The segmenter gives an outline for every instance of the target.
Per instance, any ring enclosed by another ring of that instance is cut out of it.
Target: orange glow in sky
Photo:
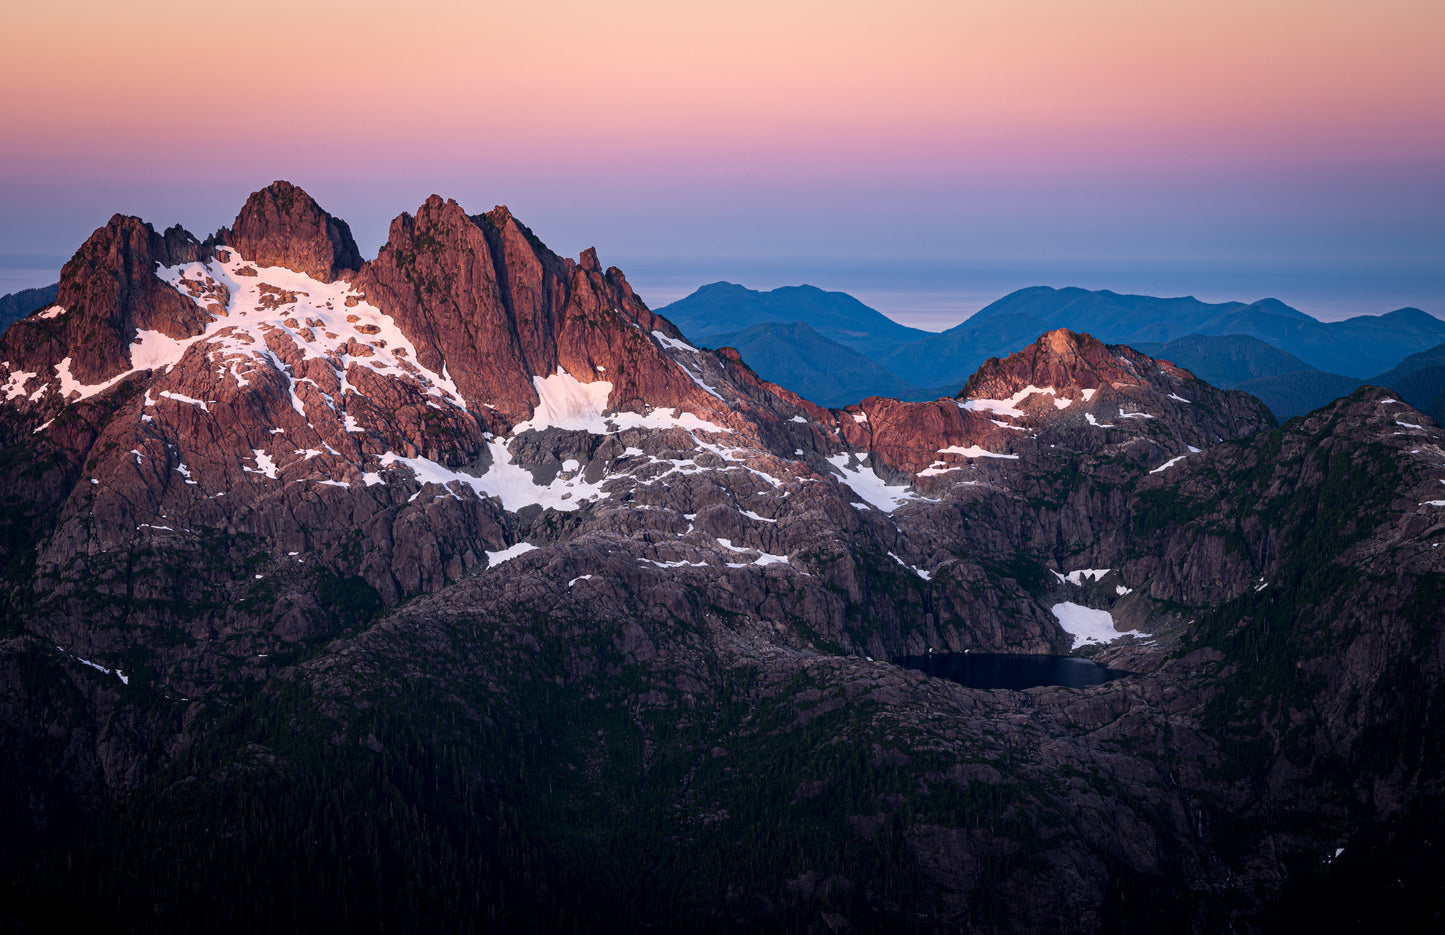
[[[10,129],[10,160],[38,170],[59,164],[212,161],[228,166],[282,149],[302,158],[352,152],[361,170],[411,153],[423,160],[543,160],[551,165],[760,158],[817,165],[870,157],[885,161],[910,153],[935,166],[963,156],[1081,155],[1245,159],[1252,153],[1350,155],[1369,145],[1445,153],[1445,5],[1436,0],[1265,2],[1022,0],[983,3],[960,0],[737,2],[725,4],[531,2],[527,4],[424,2],[103,3],[64,1],[7,11],[8,54],[0,60],[0,124]]]
[[[298,182],[355,225],[365,251],[379,244],[389,219],[438,190],[479,211],[504,200],[564,251],[591,244],[626,252],[960,255],[1261,256],[1272,249],[1298,257],[1439,256],[1445,247],[1445,5],[1437,0],[743,0],[723,3],[442,0],[259,0],[251,3],[58,0],[7,5],[0,15],[7,50],[0,58],[0,253],[68,253],[114,210],[207,231],[228,222],[247,193],[279,177]]]

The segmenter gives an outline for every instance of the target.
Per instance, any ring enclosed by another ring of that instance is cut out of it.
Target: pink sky
[[[1445,234],[1445,4],[1437,0],[1170,0],[895,0],[743,0],[727,4],[532,2],[521,4],[418,2],[105,3],[62,1],[4,11],[7,52],[1,59],[0,253],[67,254],[114,210],[205,232],[229,220],[246,193],[278,177],[296,181],[353,224],[365,251],[377,247],[389,218],[437,190],[479,211],[505,201],[559,250],[572,253],[591,243],[615,254],[768,252],[1020,255],[1032,250],[1068,256],[1252,252],[1269,246],[1303,255],[1439,255]]]

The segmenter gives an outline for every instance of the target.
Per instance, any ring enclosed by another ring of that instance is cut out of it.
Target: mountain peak
[[[249,196],[231,228],[217,232],[217,241],[237,249],[246,259],[260,266],[278,266],[307,274],[322,282],[334,282],[346,272],[360,269],[363,260],[347,223],[329,214],[304,190],[284,180],[279,180]]]
[[[1393,322],[1407,321],[1416,322],[1424,322],[1428,324],[1437,324],[1441,319],[1417,307],[1410,306],[1396,309],[1380,317],[1383,319],[1387,319]]]
[[[720,280],[697,287],[693,295],[710,295],[719,296],[729,294],[744,294],[753,292],[740,284]]]
[[[33,322],[14,334],[10,362],[25,361],[28,370],[47,374],[69,356],[68,373],[83,384],[98,383],[130,369],[128,346],[137,330],[157,331],[175,339],[200,333],[206,314],[154,277],[155,266],[196,260],[205,249],[195,238],[176,226],[161,234],[140,218],[116,214],[103,227],[96,229],[62,269],[55,302],[68,312],[47,328]]]
[[[1090,335],[1057,328],[1043,335],[1031,345],[1005,358],[991,358],[972,376],[959,394],[959,398],[1008,398],[1025,386],[1054,387],[1075,387],[1081,390],[1095,389],[1105,383],[1136,380],[1131,373],[1126,371],[1127,364],[1112,354],[1105,345]]]
[[[1252,302],[1247,308],[1254,310],[1276,315],[1305,320],[1314,321],[1311,317],[1276,298],[1269,297]]]
[[[1087,343],[1098,344],[1097,340],[1087,335],[1077,335],[1070,330],[1061,328],[1048,332],[1041,337],[1041,341],[1048,349],[1052,353],[1060,357],[1077,357],[1081,347]]]

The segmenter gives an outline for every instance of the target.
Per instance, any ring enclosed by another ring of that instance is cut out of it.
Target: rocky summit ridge
[[[1253,397],[1217,389],[1170,363],[1062,329],[979,369],[956,398],[913,403],[878,397],[827,410],[758,377],[733,349],[700,350],[588,250],[575,260],[557,256],[503,206],[476,216],[437,196],[395,220],[377,258],[363,261],[347,227],[297,187],[280,181],[250,197],[233,224],[206,238],[116,215],[66,264],[56,301],[0,337],[0,442],[4,442],[0,745],[2,864],[13,892],[106,913],[135,928],[253,928],[286,917],[326,926],[428,919],[442,928],[678,925],[893,929],[904,920],[977,931],[1104,931],[1121,919],[1267,930],[1335,883],[1333,854],[1396,846],[1426,869],[1441,795],[1442,633],[1445,440],[1436,424],[1374,388],[1281,427]],[[884,660],[942,651],[1085,652],[1134,674],[1096,688],[984,692],[925,677]],[[257,870],[244,857],[305,838],[323,850]],[[1378,881],[1356,889],[1412,918],[1420,908]],[[1315,905],[1355,911],[1345,889]],[[190,885],[164,867],[207,867]]]

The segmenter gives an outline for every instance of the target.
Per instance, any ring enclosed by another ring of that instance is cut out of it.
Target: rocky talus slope
[[[117,215],[66,264],[57,300],[0,337],[4,592],[0,655],[0,848],[12,918],[24,922],[57,906],[128,928],[760,929],[1093,932],[1119,930],[1282,931],[1298,923],[1423,925],[1440,909],[1445,567],[1445,437],[1433,422],[1373,388],[1280,427],[1254,398],[1214,388],[1172,365],[1062,329],[978,370],[958,398],[823,408],[760,379],[733,350],[700,351],[590,251],[559,258],[503,207],[476,216],[437,196],[396,220],[377,258],[363,262],[348,229],[295,186],[279,182],[249,199],[234,224],[205,239]],[[1083,653],[1132,674],[1088,689],[974,690],[891,664],[898,656],[950,650]]]

